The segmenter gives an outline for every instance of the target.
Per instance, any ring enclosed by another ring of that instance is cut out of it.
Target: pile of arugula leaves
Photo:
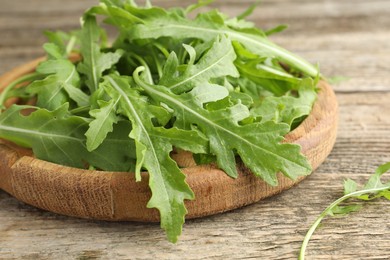
[[[305,61],[271,42],[266,36],[283,28],[281,27],[265,32],[244,19],[253,11],[254,5],[241,15],[230,18],[216,10],[200,13],[193,19],[187,18],[190,13],[212,1],[201,1],[185,9],[175,8],[167,10],[147,4],[141,7],[129,0],[101,0],[100,4],[87,10],[82,18],[82,29],[68,34],[61,32],[46,32],[49,40],[44,46],[48,58],[38,66],[35,72],[17,80],[7,87],[0,95],[0,100],[3,110],[0,115],[0,137],[32,149],[37,158],[68,166],[113,171],[135,172],[136,180],[141,181],[140,171],[149,171],[149,184],[152,194],[147,207],[159,209],[161,220],[161,227],[165,230],[170,241],[175,242],[180,234],[186,212],[184,201],[194,199],[194,194],[185,180],[185,176],[170,155],[173,149],[191,151],[199,163],[213,162],[233,178],[237,178],[236,157],[240,159],[254,174],[271,185],[277,185],[276,173],[280,172],[293,179],[311,172],[310,164],[300,152],[300,146],[281,142],[286,134],[299,124],[310,112],[316,97],[317,69]],[[105,30],[97,24],[97,16],[103,17],[105,23],[115,27],[118,35],[112,44],[108,45]],[[14,97],[24,100],[36,99],[34,105],[20,104],[4,109],[4,101]],[[79,53],[82,58],[73,63],[67,58],[74,52]],[[20,82],[31,82],[15,89]]]

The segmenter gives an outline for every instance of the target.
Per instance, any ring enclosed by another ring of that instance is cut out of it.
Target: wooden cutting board
[[[136,182],[133,173],[92,171],[61,166],[34,158],[30,150],[21,148],[9,142],[0,139],[0,188],[22,201],[36,207],[60,214],[84,218],[115,221],[137,221],[154,222],[159,221],[159,212],[155,209],[148,209],[146,205],[151,195],[148,185],[148,172],[142,173],[142,182]],[[190,153],[179,153],[172,156],[182,168],[186,176],[186,180],[197,198],[192,201],[186,201],[186,206],[188,210],[187,219],[210,215],[230,210],[250,204],[279,193],[300,182],[304,177],[295,180],[291,180],[281,174],[278,174],[279,185],[273,187],[253,176],[243,164],[238,164],[239,177],[235,179],[230,178],[222,171],[212,165],[196,166]],[[311,113],[300,126],[285,136],[285,141],[301,145],[303,154],[308,158],[314,171],[328,156],[335,142],[337,132],[338,114],[338,104],[334,93],[330,85],[322,80],[319,84],[320,91]],[[16,68],[0,77],[0,90],[17,78],[34,70],[43,57]]]

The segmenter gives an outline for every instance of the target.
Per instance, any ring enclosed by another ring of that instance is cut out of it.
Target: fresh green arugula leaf
[[[253,22],[250,22],[245,20],[241,20],[235,17],[225,21],[225,25],[234,30],[249,30],[254,32],[263,36],[264,34],[261,30],[257,29],[254,29],[254,25],[255,26]]]
[[[239,122],[249,116],[249,111],[244,105],[238,104],[234,106],[219,110],[209,111],[203,108],[204,103],[218,100],[225,97],[217,95],[216,86],[204,85],[196,87],[188,93],[177,95],[164,87],[156,85],[152,86],[144,82],[140,79],[138,73],[144,68],[139,68],[134,73],[134,80],[140,86],[154,99],[165,104],[171,108],[178,121],[182,123],[180,127],[188,128],[190,124],[195,124],[207,136],[210,141],[210,151],[217,156],[217,160],[218,166],[226,172],[229,176],[237,177],[237,174],[234,151],[238,153],[245,164],[253,173],[272,185],[277,185],[277,179],[276,173],[280,171],[290,178],[295,178],[302,175],[310,173],[311,168],[305,157],[301,155],[296,156],[299,152],[299,146],[291,144],[280,144],[284,135],[288,132],[289,126],[285,124],[277,124],[271,121],[240,126]],[[205,99],[205,94],[210,93]]]
[[[61,58],[59,59],[53,59],[42,62],[36,69],[37,72],[44,75],[48,75],[47,77],[41,80],[35,81],[28,86],[27,92],[37,95],[37,106],[51,110],[54,110],[58,108],[69,101],[69,97],[75,101],[76,101],[79,106],[83,106],[89,103],[89,97],[79,89],[80,85],[80,78],[78,73],[74,64],[68,60]]]
[[[160,79],[159,84],[167,87],[173,92],[179,94],[193,89],[195,86],[203,84],[209,84],[211,79],[225,76],[238,77],[239,75],[237,70],[233,63],[236,57],[235,53],[230,41],[226,37],[222,36],[221,38],[216,40],[209,51],[207,51],[197,63],[193,65],[196,54],[194,49],[187,48],[192,51],[190,63],[184,67],[183,66],[178,64],[178,60],[175,53],[171,53],[164,67],[161,79]],[[181,72],[177,68],[180,67]]]
[[[301,79],[293,77],[293,76],[274,67],[268,66],[261,62],[262,59],[257,58],[252,60],[244,61],[241,59],[236,60],[235,64],[241,75],[242,76],[247,78],[254,82],[259,86],[271,92],[277,96],[282,96],[287,92],[292,89],[296,89],[296,86],[300,84]],[[241,50],[236,47],[236,51],[241,55]]]
[[[119,101],[119,98],[113,99],[107,101],[98,100],[99,109],[91,110],[90,115],[95,119],[89,123],[89,129],[85,134],[87,138],[87,142],[86,143],[88,151],[92,151],[96,149],[105,139],[108,133],[113,131],[113,125],[119,121],[119,118],[116,113],[116,107]]]
[[[196,154],[206,154],[208,151],[207,146],[208,148],[208,139],[202,135],[199,131],[194,130],[188,131],[190,130],[185,130],[175,127],[167,129],[162,127],[156,127],[154,130],[161,139],[161,141],[165,141],[171,143],[175,147],[186,151],[190,151]]]
[[[266,31],[265,32],[266,35],[269,36],[273,34],[281,32],[287,29],[288,27],[288,25],[286,25],[282,24],[284,25],[279,25]]]
[[[328,214],[331,216],[344,216],[349,214],[350,213],[355,212],[361,209],[362,207],[362,205],[357,204],[353,204],[351,205],[341,205],[343,206],[338,205],[333,208]]]
[[[187,183],[185,181],[185,176],[180,170],[176,163],[170,156],[174,143],[182,148],[192,150],[194,146],[187,140],[188,136],[188,131],[173,128],[169,129],[165,129],[160,127],[154,127],[152,120],[152,114],[148,113],[148,104],[144,98],[140,96],[136,90],[132,88],[126,79],[113,75],[106,77],[109,84],[106,91],[115,99],[120,99],[119,105],[122,113],[127,116],[132,123],[133,127],[129,137],[135,140],[137,157],[136,178],[140,180],[140,171],[143,167],[149,171],[149,185],[152,192],[152,196],[147,206],[150,208],[156,208],[160,211],[161,221],[161,227],[166,230],[168,238],[171,242],[176,242],[178,237],[181,233],[182,226],[184,222],[184,217],[187,211],[184,205],[184,200],[189,200],[194,199],[194,195]],[[190,136],[195,137],[198,133],[191,131]],[[199,151],[196,145],[195,150]]]
[[[57,45],[53,43],[45,43],[43,46],[44,49],[48,55],[48,59],[60,59],[65,58],[65,54],[64,50],[63,50]]]
[[[245,64],[240,62],[236,62],[237,69],[238,69],[241,75],[247,78],[256,83],[260,87],[269,91],[277,96],[281,96],[285,94],[290,90],[295,88],[296,85],[298,85],[300,80],[289,75],[287,76],[272,68],[258,64],[258,62],[250,62]]]
[[[88,95],[78,88],[71,84],[64,84],[63,87],[66,92],[70,98],[71,99],[76,102],[79,107],[87,106],[90,104],[89,99],[90,99]]]
[[[125,29],[129,24],[129,22],[133,23],[142,22],[142,20],[132,14],[128,12],[124,9],[128,6],[138,6],[134,2],[122,4],[123,3],[117,3],[113,1],[107,0],[101,0],[100,5],[92,7],[85,12],[84,16],[92,16],[97,14],[106,16],[105,22],[113,25],[119,28]]]
[[[233,78],[230,77],[226,79],[228,80],[228,81],[234,88],[238,93],[242,93],[250,97],[253,101],[250,105],[246,105],[250,108],[259,106],[265,97],[274,96],[272,93],[264,89],[260,86],[251,80],[245,77]]]
[[[92,152],[87,151],[85,143],[86,139],[84,134],[88,126],[88,121],[84,118],[67,115],[68,108],[68,104],[66,103],[54,111],[49,111],[45,109],[38,109],[27,116],[22,115],[21,112],[26,109],[37,109],[34,107],[13,105],[2,114],[0,118],[0,138],[4,138],[24,147],[32,148],[34,153],[38,158],[63,165],[81,168],[85,168],[86,164],[92,165],[104,170],[117,171],[127,171],[133,168],[135,155],[132,151],[134,151],[134,142],[128,138],[126,132],[129,132],[130,127],[128,122],[124,122],[114,131],[112,135],[107,137],[104,142],[99,148]]]
[[[185,9],[185,13],[187,14],[195,10],[208,5],[214,2],[214,0],[199,0],[198,3],[194,4],[193,4],[189,6]]]
[[[125,8],[132,17],[123,23],[127,24],[125,32],[129,40],[146,39],[157,39],[163,37],[170,37],[183,40],[189,38],[201,39],[204,41],[209,41],[222,34],[226,35],[233,41],[238,41],[250,51],[258,55],[273,58],[277,58],[309,76],[315,77],[318,73],[317,69],[306,61],[269,41],[264,33],[254,27],[250,29],[239,29],[231,28],[225,24],[226,16],[215,10],[200,14],[193,20],[179,16],[174,12],[170,12],[158,7],[146,8],[139,8],[130,5]],[[111,14],[106,14],[109,18],[114,19]]]
[[[76,35],[77,35],[78,31],[69,33],[66,33],[62,31],[58,31],[54,32],[50,31],[47,31],[43,34],[48,38],[49,42],[50,43],[44,44],[44,48],[49,55],[50,58],[50,56],[51,48],[56,49],[56,53],[60,53],[61,57],[66,57],[71,54],[78,39]],[[49,44],[48,47],[45,45]]]
[[[81,36],[81,49],[80,49],[83,60],[78,67],[79,72],[83,74],[87,77],[86,84],[88,86],[91,93],[95,92],[98,89],[100,80],[102,76],[103,72],[109,69],[118,62],[124,51],[118,49],[115,53],[110,52],[108,53],[102,53],[99,46],[100,30],[96,22],[96,17],[86,15],[83,20],[84,22],[82,31]]]
[[[263,121],[269,121],[282,122],[292,126],[294,121],[308,115],[309,114],[316,99],[317,95],[315,88],[313,87],[313,83],[312,79],[308,78],[301,82],[298,92],[298,96],[296,97],[293,95],[285,95],[280,97],[270,96],[264,98],[261,104],[251,109],[251,115],[255,117],[261,117]]]
[[[344,181],[344,195],[346,195],[356,191],[358,187],[357,183],[354,181],[350,179],[348,179]]]
[[[323,219],[327,216],[344,215],[358,210],[363,206],[358,204],[346,205],[339,205],[350,199],[361,200],[366,201],[380,198],[384,198],[390,201],[390,182],[384,183],[381,180],[382,175],[390,170],[390,161],[378,167],[373,175],[369,179],[362,189],[358,189],[357,183],[349,179],[344,182],[344,195],[332,203],[320,214],[316,220],[312,225],[308,231],[303,241],[298,260],[305,260],[305,253],[309,242],[313,234],[320,224]]]
[[[254,3],[242,13],[239,15],[237,17],[238,20],[242,20],[246,18],[252,14],[258,6],[260,4],[260,0],[258,0]]]

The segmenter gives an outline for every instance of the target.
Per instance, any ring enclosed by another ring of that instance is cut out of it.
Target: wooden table
[[[279,44],[301,55],[314,63],[319,63],[323,74],[329,77],[341,76],[350,78],[334,86],[340,106],[340,121],[338,137],[334,150],[322,166],[298,186],[277,196],[238,210],[205,218],[187,221],[179,243],[175,245],[168,243],[158,224],[126,223],[111,223],[78,219],[62,216],[39,210],[19,202],[0,190],[0,259],[215,259],[238,259],[242,258],[275,259],[293,259],[297,257],[300,245],[307,230],[319,213],[331,202],[342,195],[343,180],[350,177],[363,183],[377,166],[390,160],[390,0],[265,0],[251,17],[260,27],[270,28],[281,23],[289,24],[290,28],[286,32],[272,37]],[[44,54],[40,46],[46,41],[41,32],[46,29],[56,29],[69,30],[77,27],[82,11],[97,1],[93,0],[70,0],[66,1],[54,0],[0,0],[0,73]],[[342,218],[327,219],[315,234],[308,248],[308,259],[390,259],[390,202],[381,200],[368,203],[361,211]],[[238,14],[253,1],[231,1],[218,1],[213,5],[232,15]],[[152,1],[166,6],[181,5],[196,1]]]

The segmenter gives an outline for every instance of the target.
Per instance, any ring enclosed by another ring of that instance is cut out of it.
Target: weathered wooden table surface
[[[340,106],[340,120],[338,138],[332,153],[322,166],[298,186],[277,196],[231,212],[186,222],[180,242],[175,245],[168,243],[158,224],[124,223],[111,223],[70,218],[39,210],[19,202],[0,190],[0,259],[211,259],[239,259],[243,258],[274,259],[293,259],[297,257],[300,245],[307,230],[320,212],[332,201],[342,195],[342,183],[345,178],[352,178],[363,183],[378,165],[390,160],[390,0],[265,0],[251,17],[260,27],[269,28],[281,23],[289,24],[290,28],[285,33],[271,37],[279,44],[298,53],[312,62],[319,63],[323,74],[329,77],[342,76],[350,78],[334,86]],[[41,47],[45,39],[41,32],[46,29],[58,29],[69,30],[77,27],[83,10],[97,1],[93,0],[31,0],[0,0],[0,73],[44,54]],[[361,211],[342,218],[327,219],[315,234],[308,248],[308,259],[390,259],[390,202],[375,201],[367,204]],[[232,15],[240,14],[252,1],[230,1],[216,1],[215,6]],[[184,5],[192,1],[161,1],[153,3],[167,6]]]

